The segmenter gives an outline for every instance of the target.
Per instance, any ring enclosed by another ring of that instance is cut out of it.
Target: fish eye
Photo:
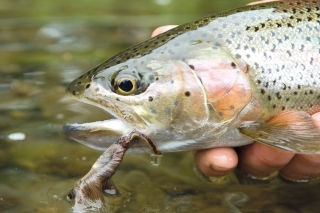
[[[124,95],[129,95],[135,92],[136,92],[137,88],[137,84],[135,79],[123,78],[116,80],[115,89],[117,94]]]

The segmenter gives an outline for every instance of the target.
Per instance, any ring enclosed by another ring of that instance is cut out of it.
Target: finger
[[[304,155],[296,154],[293,159],[282,169],[280,171],[281,176],[286,179],[289,180],[297,182],[307,182],[318,177],[320,173],[320,155]]]
[[[295,154],[295,153],[290,152],[279,149],[256,142],[256,143],[240,148],[238,153],[239,161],[238,167],[243,171],[257,178],[263,179],[268,177],[285,166],[287,164],[288,164]]]
[[[213,149],[199,150],[195,152],[195,160],[199,170],[206,175],[210,176],[217,177],[223,176],[227,174],[233,169],[235,168],[238,162],[238,158],[236,152],[231,148],[215,148]]]
[[[158,35],[171,29],[176,27],[178,25],[169,25],[165,26],[162,26],[155,29],[152,34],[151,37],[157,36]]]
[[[298,154],[300,155],[295,155],[293,159],[283,168],[280,171],[281,176],[286,179],[299,182],[306,182],[313,179],[317,178],[320,174],[320,155],[302,155]],[[315,123],[318,127],[320,132],[320,113],[315,113],[317,114],[312,115],[312,117]]]

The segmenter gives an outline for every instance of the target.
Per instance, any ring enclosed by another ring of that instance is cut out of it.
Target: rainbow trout
[[[96,149],[105,150],[120,137],[134,131],[151,138],[156,149],[162,152],[202,149],[214,147],[231,147],[245,145],[257,141],[276,147],[298,153],[320,153],[320,134],[310,115],[320,111],[320,5],[318,1],[306,0],[302,1],[293,1],[273,2],[243,7],[220,13],[182,25],[123,51],[92,69],[70,83],[67,89],[67,94],[78,100],[101,108],[113,115],[116,119],[83,124],[67,124],[64,128],[65,133],[71,138]],[[128,152],[150,152],[150,148],[144,143],[137,143]]]

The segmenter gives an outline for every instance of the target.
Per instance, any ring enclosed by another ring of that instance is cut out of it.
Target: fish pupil
[[[129,80],[124,80],[119,84],[119,88],[124,91],[126,92],[130,92],[133,88],[133,83]]]

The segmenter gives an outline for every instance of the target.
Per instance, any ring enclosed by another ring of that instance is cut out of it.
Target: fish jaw
[[[64,125],[63,130],[66,136],[74,140],[91,148],[98,150],[105,151],[109,146],[118,141],[120,137],[127,134],[133,130],[132,126],[131,126],[124,122],[118,119],[108,119],[110,120],[98,121],[89,123],[77,124],[68,124]],[[136,142],[132,148],[128,150],[128,153],[139,153],[152,152],[147,144],[140,142]]]

